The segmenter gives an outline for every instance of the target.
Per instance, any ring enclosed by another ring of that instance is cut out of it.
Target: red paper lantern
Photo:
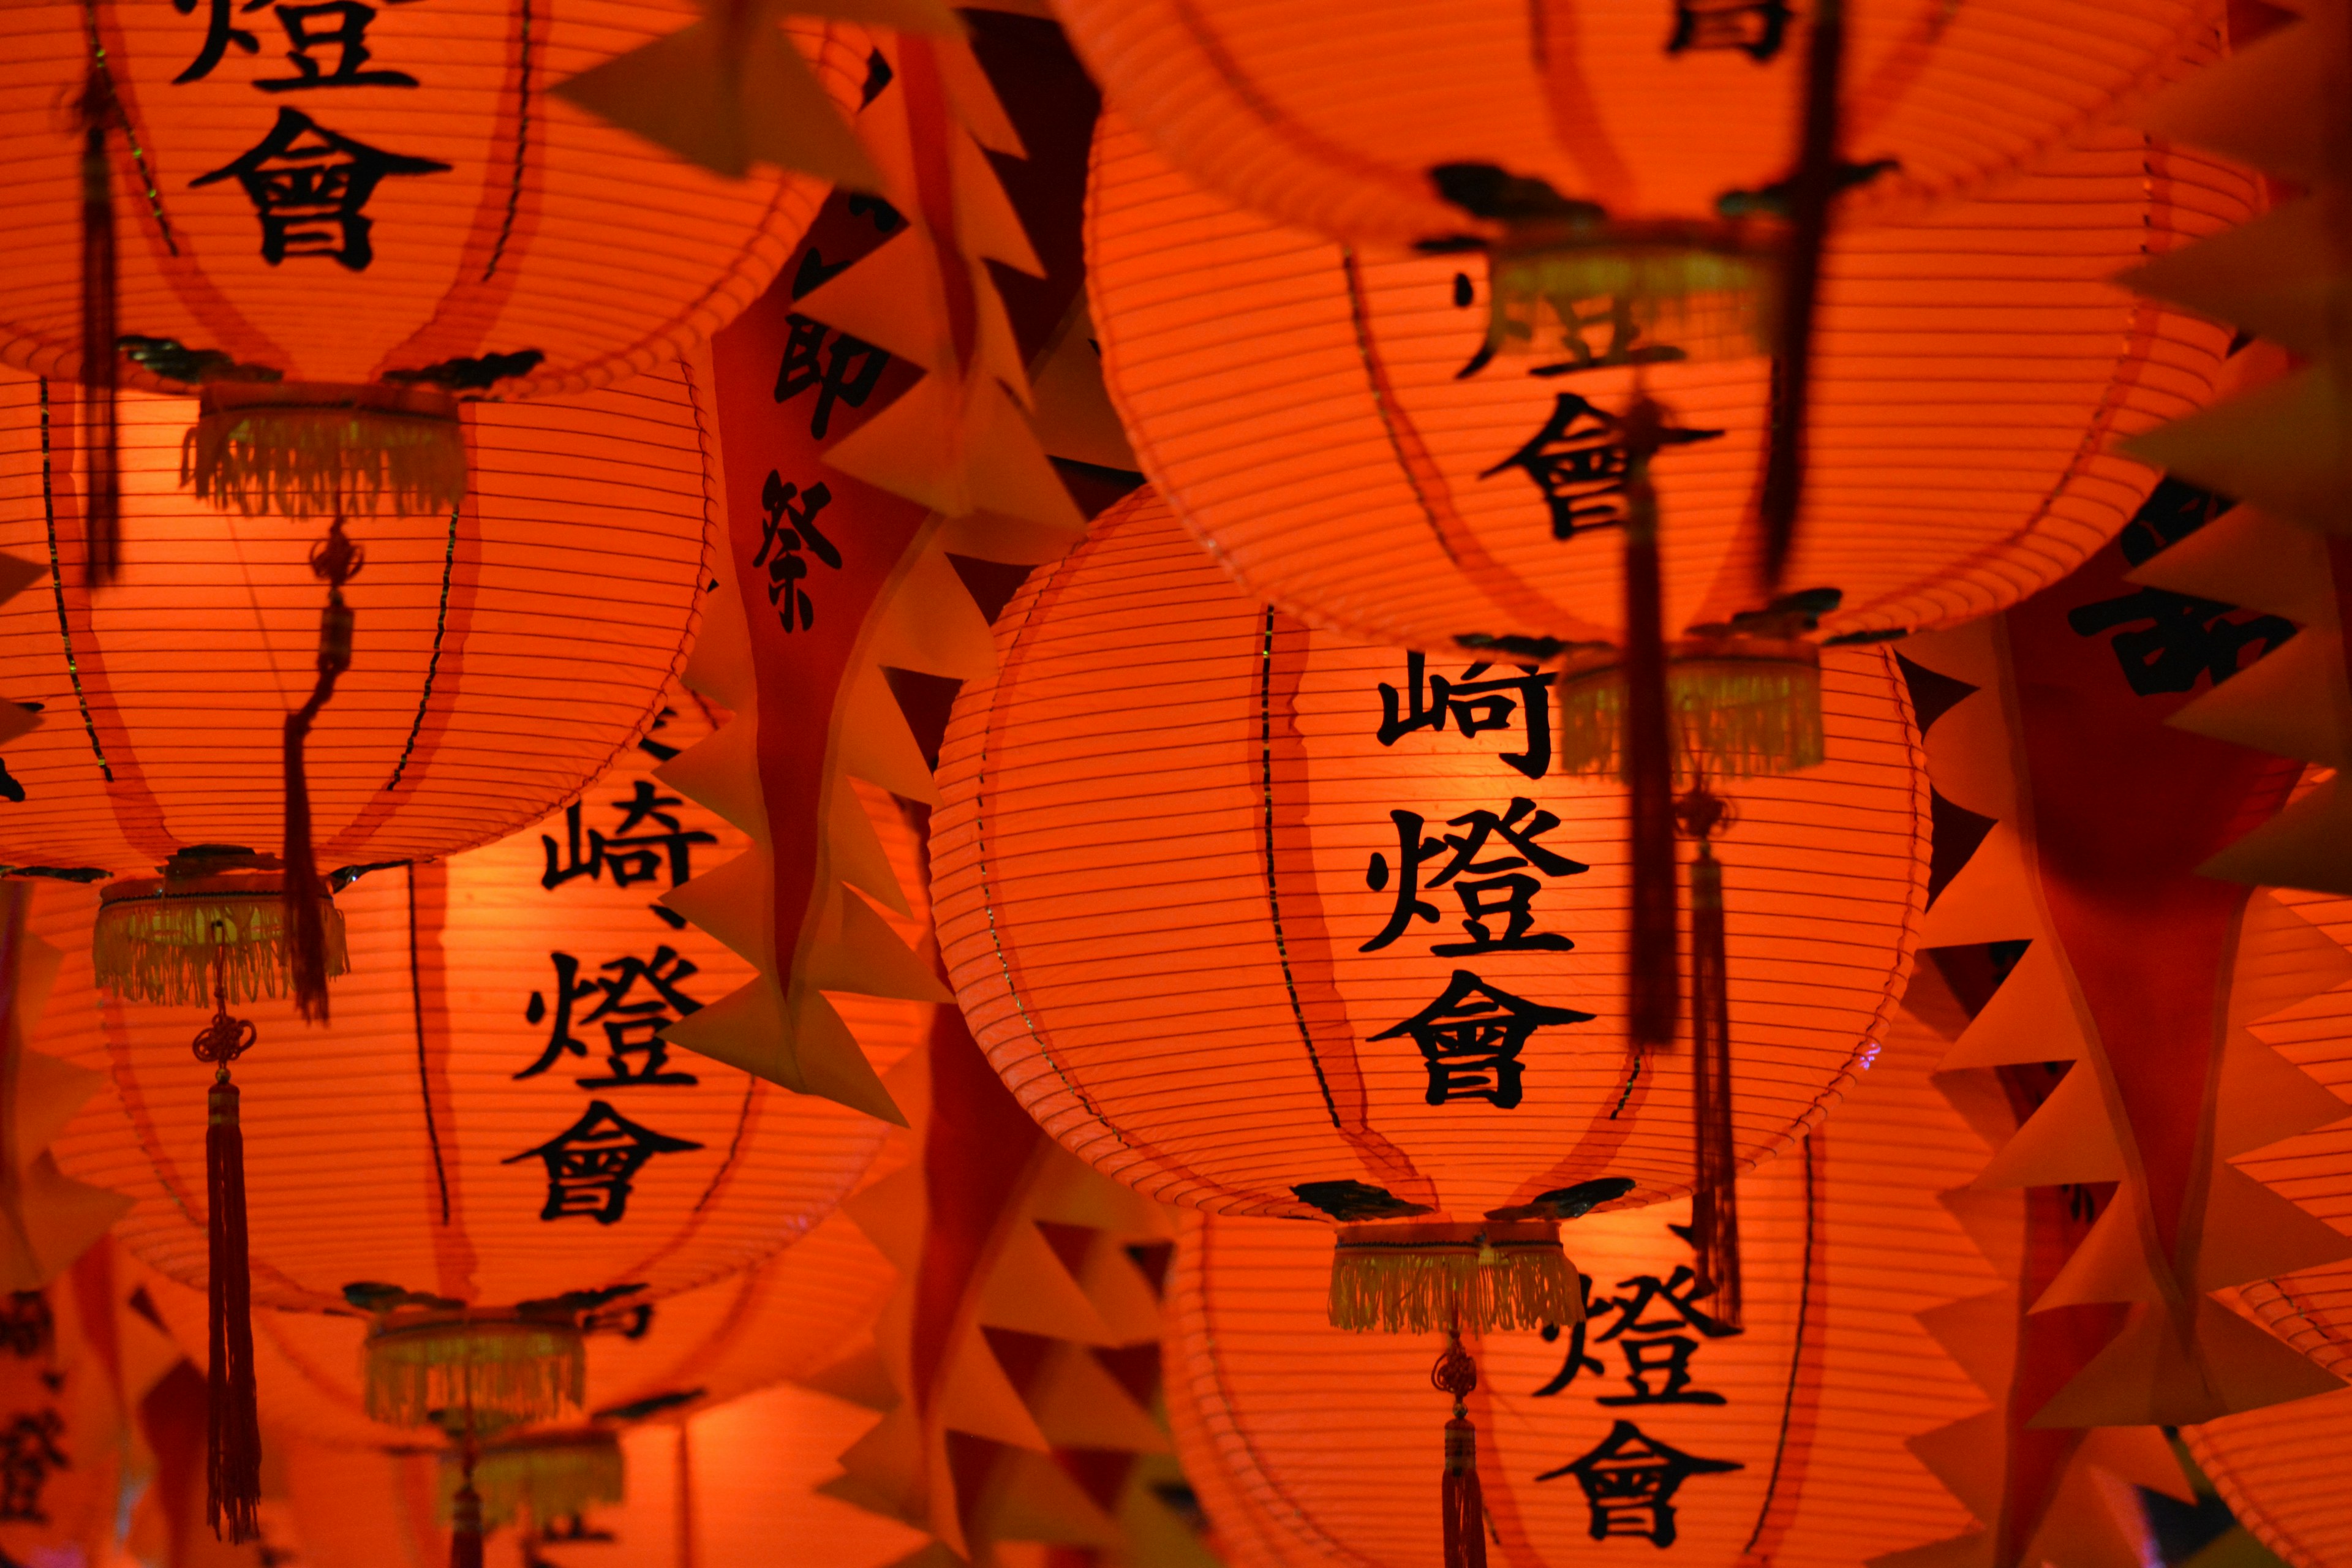
[[[1033,576],[996,624],[999,671],[962,689],[941,753],[931,862],[942,952],[974,1034],[1024,1107],[1071,1150],[1146,1194],[1218,1212],[1331,1219],[1346,1224],[1334,1312],[1356,1324],[1442,1321],[1447,1286],[1499,1293],[1475,1309],[1489,1322],[1561,1321],[1555,1221],[1591,1206],[1650,1205],[1693,1190],[1693,1089],[1626,1029],[1625,793],[1616,784],[1549,776],[1548,674],[1507,668],[1433,671],[1421,659],[1312,629],[1241,597],[1148,493],[1107,513],[1069,557]],[[1738,1044],[1725,1174],[1790,1145],[1866,1060],[1907,971],[1927,868],[1926,791],[1901,678],[1881,650],[1832,651],[1823,667],[1828,760],[1815,770],[1744,788],[1717,858],[1727,891],[1729,1038]],[[1504,1241],[1526,1253],[1526,1271],[1481,1266]]]

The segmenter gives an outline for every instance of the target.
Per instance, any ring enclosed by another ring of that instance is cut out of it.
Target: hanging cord
[[[207,1515],[213,1531],[236,1544],[256,1537],[261,1456],[251,1318],[247,1221],[238,1088],[230,1081],[229,1064],[256,1043],[255,1024],[228,1012],[227,935],[215,921],[216,1012],[191,1046],[195,1058],[217,1068],[210,1096],[206,1143],[209,1263],[209,1427]]]
[[[1741,1322],[1742,1288],[1734,1152],[1725,900],[1721,866],[1712,852],[1711,838],[1735,820],[1729,804],[1708,790],[1702,776],[1676,804],[1675,815],[1684,834],[1696,842],[1696,854],[1689,870],[1692,943],[1691,978],[1694,1169],[1692,1237],[1701,1290],[1713,1289],[1714,1313],[1734,1328]]]
[[[1764,534],[1763,586],[1776,594],[1794,546],[1806,465],[1806,433],[1817,297],[1832,200],[1839,187],[1840,84],[1844,42],[1842,0],[1818,0],[1807,53],[1801,153],[1790,187],[1792,229],[1783,269],[1770,425],[1759,506]]]
[[[326,917],[331,895],[315,865],[311,838],[310,806],[304,764],[304,742],[314,721],[332,695],[338,678],[351,668],[355,618],[341,590],[364,565],[364,552],[344,531],[339,474],[338,510],[325,539],[313,548],[309,561],[312,573],[330,585],[319,637],[316,685],[307,703],[286,719],[284,744],[284,901],[293,994],[305,1020],[324,1021],[329,1017]]]
[[[84,500],[85,549],[84,581],[91,588],[113,582],[119,566],[121,496],[119,447],[118,264],[109,137],[128,128],[101,53],[95,54],[76,107],[76,121],[82,132],[81,373],[82,445],[87,479]]]
[[[469,1405],[467,1429],[461,1447],[462,1480],[453,1502],[450,1560],[450,1568],[483,1568],[485,1546],[481,1500],[473,1481],[478,1456],[478,1446],[473,1429]]]
[[[1447,1346],[1439,1355],[1429,1376],[1433,1388],[1453,1397],[1453,1413],[1444,1428],[1442,1501],[1444,1568],[1486,1568],[1485,1507],[1475,1465],[1475,1430],[1466,1415],[1466,1395],[1477,1386],[1478,1375],[1475,1362],[1462,1345],[1457,1328],[1449,1331]]]
[[[1622,422],[1627,454],[1624,577],[1624,758],[1629,796],[1631,879],[1628,1012],[1631,1037],[1639,1051],[1668,1046],[1674,1039],[1678,1009],[1677,922],[1673,814],[1673,765],[1663,619],[1658,504],[1649,468],[1662,442],[1666,414],[1639,388]]]

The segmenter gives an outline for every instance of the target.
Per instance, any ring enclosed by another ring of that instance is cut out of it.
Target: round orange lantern
[[[1486,363],[1482,310],[1491,286],[1477,258],[1349,248],[1274,225],[1188,179],[1129,124],[1107,115],[1097,140],[1088,219],[1089,287],[1106,379],[1143,468],[1183,521],[1249,590],[1316,624],[1455,658],[1492,654],[1613,672],[1628,642],[1629,416],[1642,390],[1673,415],[1645,468],[1656,504],[1659,612],[1686,724],[1713,713],[1723,733],[1685,735],[1722,768],[1802,763],[1813,731],[1761,733],[1739,715],[1805,677],[1816,641],[1889,636],[1983,616],[2064,574],[2126,521],[2155,477],[2108,447],[2201,403],[2228,348],[2228,331],[2137,301],[2107,279],[2124,266],[2248,216],[2259,195],[2249,178],[2134,134],[2105,132],[1935,218],[1840,237],[1828,252],[1815,375],[1804,527],[1783,580],[1801,591],[1781,604],[1759,595],[1752,512],[1774,395],[1770,361],[1698,364],[1604,318],[1547,364]],[[1571,766],[1613,763],[1612,689],[1595,679],[1565,706]]]
[[[1895,167],[1848,169],[1846,205],[1867,213],[1960,190],[2017,162],[2149,81],[2181,39],[2217,9],[2189,1],[2000,0],[1957,10],[1922,0],[1844,7],[1834,0],[1668,0],[1631,7],[1601,0],[1476,1],[1436,10],[1399,0],[1337,7],[1250,0],[1069,0],[1056,10],[1110,102],[1195,177],[1276,218],[1346,239],[1402,245],[1468,236],[1591,239],[1639,219],[1680,219],[1696,239],[1709,223],[1766,211],[1801,154],[1809,61],[1832,30],[1844,52],[1843,135],[1852,156]]]
[[[776,171],[732,180],[670,155],[549,91],[550,86],[697,19],[684,1],[614,10],[568,1],[454,0],[446,5],[256,15],[223,1],[164,12],[109,3],[11,6],[0,98],[16,159],[5,210],[18,240],[0,298],[0,359],[42,374],[204,393],[205,409],[190,443],[191,479],[220,505],[321,515],[344,510],[447,513],[466,486],[460,398],[585,389],[652,368],[721,326],[765,289],[824,197],[825,179]],[[839,111],[857,103],[871,48],[862,31],[803,21],[775,59],[807,101],[773,108],[804,120],[812,165],[828,178],[863,166]]]
[[[1927,870],[1927,793],[1902,681],[1882,650],[1833,650],[1823,664],[1827,761],[1806,774],[1759,781],[1686,858],[1718,872],[1720,952],[1708,1022],[1739,1046],[1738,1079],[1706,1095],[1634,1043],[1626,1028],[1626,793],[1613,783],[1551,777],[1548,672],[1481,665],[1465,671],[1316,630],[1242,597],[1148,492],[1104,515],[1067,559],[1034,575],[997,623],[999,671],[960,695],[941,753],[931,858],[941,951],[975,1037],[1025,1108],[1070,1149],[1144,1194],[1214,1211],[1335,1220],[1343,1226],[1331,1300],[1336,1321],[1423,1328],[1460,1308],[1494,1325],[1569,1321],[1576,1306],[1556,1222],[1592,1207],[1646,1205],[1714,1183],[1790,1143],[1865,1061],[1907,973]],[[1698,1170],[1689,1129],[1721,1116],[1721,1167]]]
[[[658,785],[653,769],[709,728],[691,699],[676,698],[669,718],[580,801],[530,831],[445,862],[372,872],[343,894],[352,969],[334,1027],[296,1047],[290,1003],[248,1008],[268,1044],[239,1066],[251,1096],[246,1205],[255,1303],[367,1317],[367,1413],[400,1426],[436,1420],[474,1434],[578,1407],[585,1394],[582,1331],[593,1313],[632,1308],[740,1270],[802,1236],[835,1207],[873,1157],[885,1127],[836,1103],[791,1095],[737,1069],[669,1049],[660,1031],[751,979],[751,965],[666,910],[662,895],[749,845],[740,832]],[[211,1283],[215,1381],[223,1375],[219,1196],[194,1176],[212,1162],[205,1114],[183,1089],[201,1011],[107,1003],[89,1063],[109,1070],[121,1102],[81,1118],[57,1143],[59,1164],[137,1198],[117,1233],[146,1263],[192,1287]],[[874,1004],[883,1014],[868,1047],[885,1060],[917,1039],[929,1011],[919,1004]],[[902,859],[910,859],[911,828],[896,819]],[[873,803],[887,826],[898,809],[877,792]]]
[[[1475,1447],[1480,1502],[1469,1525],[1516,1568],[1589,1562],[1592,1554],[1672,1548],[1675,1562],[1848,1565],[1961,1535],[1974,1521],[1906,1445],[1982,1411],[1988,1399],[1936,1342],[1916,1314],[1993,1289],[1998,1276],[1937,1198],[1972,1179],[1985,1148],[1928,1078],[1947,1042],[1903,1015],[1870,1070],[1796,1151],[1751,1175],[1740,1194],[1754,1247],[1743,1326],[1727,1325],[1696,1279],[1680,1205],[1586,1217],[1572,1228],[1588,1301],[1583,1323],[1477,1339],[1478,1382],[1455,1408],[1463,1441]],[[1370,1568],[1441,1562],[1439,1446],[1429,1430],[1445,1407],[1430,1387],[1429,1360],[1446,1342],[1351,1340],[1323,1323],[1318,1259],[1291,1226],[1225,1215],[1189,1216],[1171,1278],[1166,1384],[1179,1454],[1229,1568],[1299,1568],[1342,1560]]]

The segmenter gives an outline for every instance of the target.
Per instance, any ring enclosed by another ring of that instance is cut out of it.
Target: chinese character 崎
[[[1406,695],[1402,702],[1397,687],[1380,683],[1383,718],[1376,736],[1382,747],[1391,746],[1402,736],[1424,729],[1443,733],[1450,717],[1456,731],[1466,739],[1486,731],[1508,731],[1515,713],[1522,714],[1528,739],[1523,752],[1501,753],[1500,759],[1531,780],[1544,778],[1551,764],[1551,731],[1548,692],[1555,679],[1551,673],[1523,666],[1517,675],[1486,676],[1491,665],[1474,662],[1459,677],[1428,676],[1423,654],[1407,654]]]
[[[542,1220],[584,1215],[608,1226],[624,1218],[634,1176],[656,1154],[700,1150],[701,1143],[661,1135],[618,1114],[606,1101],[593,1100],[579,1121],[551,1141],[500,1162],[509,1165],[537,1157],[545,1163],[549,1194],[540,1215]]]
[[[804,547],[827,567],[838,570],[843,563],[838,549],[816,528],[814,519],[832,500],[828,486],[819,481],[803,491],[798,485],[782,481],[777,469],[769,471],[761,499],[765,513],[761,543],[751,564],[768,566],[768,596],[787,633],[814,626],[814,605],[809,595],[798,585],[810,575],[808,563],[798,552]]]
[[[1619,1419],[1600,1444],[1578,1459],[1536,1477],[1540,1481],[1572,1476],[1583,1490],[1590,1510],[1589,1535],[1594,1542],[1620,1536],[1645,1538],[1660,1548],[1671,1546],[1676,1538],[1675,1498],[1684,1482],[1695,1476],[1742,1469],[1742,1463],[1697,1458],[1643,1433],[1633,1422]]]
[[[364,270],[373,262],[372,223],[362,209],[384,177],[447,172],[452,165],[431,160],[388,153],[326,130],[300,111],[281,107],[276,124],[262,142],[229,164],[190,181],[197,188],[234,177],[253,204],[262,225],[262,258],[274,267],[289,257],[326,256],[351,270]]]
[[[1469,971],[1456,970],[1444,994],[1416,1015],[1370,1038],[1375,1041],[1410,1036],[1425,1058],[1429,1080],[1424,1100],[1433,1107],[1456,1100],[1482,1099],[1499,1109],[1511,1109],[1522,1102],[1524,1066],[1517,1059],[1537,1028],[1591,1021],[1595,1015],[1531,1003],[1487,984]]]
[[[566,809],[566,844],[560,849],[552,837],[541,835],[546,867],[540,884],[550,891],[581,876],[596,882],[609,868],[616,888],[656,879],[666,869],[671,889],[682,886],[692,878],[691,856],[694,846],[717,843],[715,836],[704,830],[687,830],[670,809],[684,805],[681,797],[659,794],[649,781],[636,780],[631,796],[608,802],[624,818],[613,835],[587,828],[583,854],[582,805],[577,802]],[[659,831],[638,831],[649,821]]]
[[[567,952],[550,952],[557,978],[555,1004],[551,1009],[542,992],[533,991],[526,1009],[526,1020],[536,1025],[553,1014],[554,1021],[547,1046],[536,1062],[513,1076],[519,1080],[543,1074],[565,1053],[585,1058],[587,1045],[572,1034],[572,1024],[603,1023],[610,1075],[579,1079],[582,1088],[694,1086],[698,1080],[694,1075],[667,1068],[667,1046],[658,1032],[703,1005],[680,988],[683,981],[698,972],[698,966],[667,946],[659,946],[648,961],[627,955],[601,964],[608,978],[580,980],[580,960]],[[574,1007],[590,997],[601,997],[591,1010],[574,1020]],[[625,1000],[641,980],[651,994],[633,1002]],[[630,1058],[644,1057],[641,1067]]]
[[[1375,851],[1368,863],[1366,885],[1378,892],[1395,883],[1395,900],[1386,925],[1359,950],[1368,952],[1386,948],[1407,931],[1414,918],[1435,922],[1439,911],[1421,893],[1449,886],[1461,902],[1468,941],[1432,943],[1431,952],[1443,956],[1465,956],[1496,952],[1570,951],[1575,944],[1564,935],[1534,931],[1531,899],[1544,886],[1529,869],[1550,878],[1581,874],[1590,868],[1535,841],[1559,825],[1559,818],[1525,797],[1513,797],[1503,815],[1478,809],[1449,820],[1448,826],[1467,829],[1438,839],[1423,837],[1423,817],[1401,808],[1390,812],[1401,842],[1393,873],[1386,854]],[[1450,847],[1451,852],[1433,876],[1423,879],[1423,867]],[[1500,837],[1502,853],[1486,854],[1490,839]],[[1486,921],[1502,916],[1505,927],[1498,935]]]
[[[1549,513],[1554,539],[1567,541],[1580,531],[1621,526],[1626,520],[1623,501],[1630,461],[1622,422],[1576,394],[1563,393],[1556,396],[1553,411],[1542,428],[1517,451],[1478,476],[1486,479],[1508,468],[1522,469],[1542,492]],[[1680,445],[1720,437],[1723,431],[1668,428],[1660,433],[1661,445]]]

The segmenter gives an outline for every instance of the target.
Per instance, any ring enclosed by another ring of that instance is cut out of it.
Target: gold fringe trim
[[[1583,1318],[1577,1273],[1558,1241],[1528,1243],[1409,1245],[1341,1242],[1335,1250],[1328,1300],[1329,1322],[1341,1330],[1400,1332],[1514,1331],[1579,1322]]]
[[[296,406],[229,408],[204,414],[184,438],[182,478],[203,501],[250,516],[268,511],[296,518],[387,509],[396,515],[447,513],[461,504],[467,491],[467,460],[461,426],[453,418],[362,407]]]
[[[509,1526],[526,1515],[536,1524],[578,1514],[598,1504],[620,1504],[625,1498],[625,1467],[618,1437],[609,1431],[565,1432],[494,1444],[481,1450],[473,1477],[486,1526]],[[448,1521],[464,1476],[457,1454],[445,1451],[438,1479],[438,1518]]]
[[[478,1435],[517,1424],[551,1419],[584,1403],[584,1348],[581,1331],[570,1324],[517,1320],[443,1321],[377,1330],[365,1343],[366,1411],[371,1418],[400,1426],[425,1426],[453,1415]]]
[[[92,932],[92,960],[99,988],[129,1000],[169,1005],[213,1005],[225,964],[230,1003],[290,995],[290,938],[278,892],[247,894],[212,892],[151,897],[103,903]],[[325,912],[329,976],[341,976],[350,968],[343,915],[330,903]]]
[[[1824,760],[1824,731],[1818,663],[1731,658],[1677,660],[1668,666],[1668,700],[1673,721],[1675,773],[1679,783],[1692,783],[1695,761],[1708,778],[1733,778],[1783,773],[1816,765]],[[1615,667],[1561,681],[1554,741],[1562,770],[1573,774],[1624,774],[1622,668]]]
[[[1604,227],[1589,239],[1506,241],[1491,256],[1489,343],[1496,352],[1562,357],[1599,364],[1634,363],[1640,350],[1680,350],[1673,358],[1693,361],[1742,358],[1772,352],[1778,267],[1776,252],[1738,242],[1708,243],[1705,239],[1615,235]]]

